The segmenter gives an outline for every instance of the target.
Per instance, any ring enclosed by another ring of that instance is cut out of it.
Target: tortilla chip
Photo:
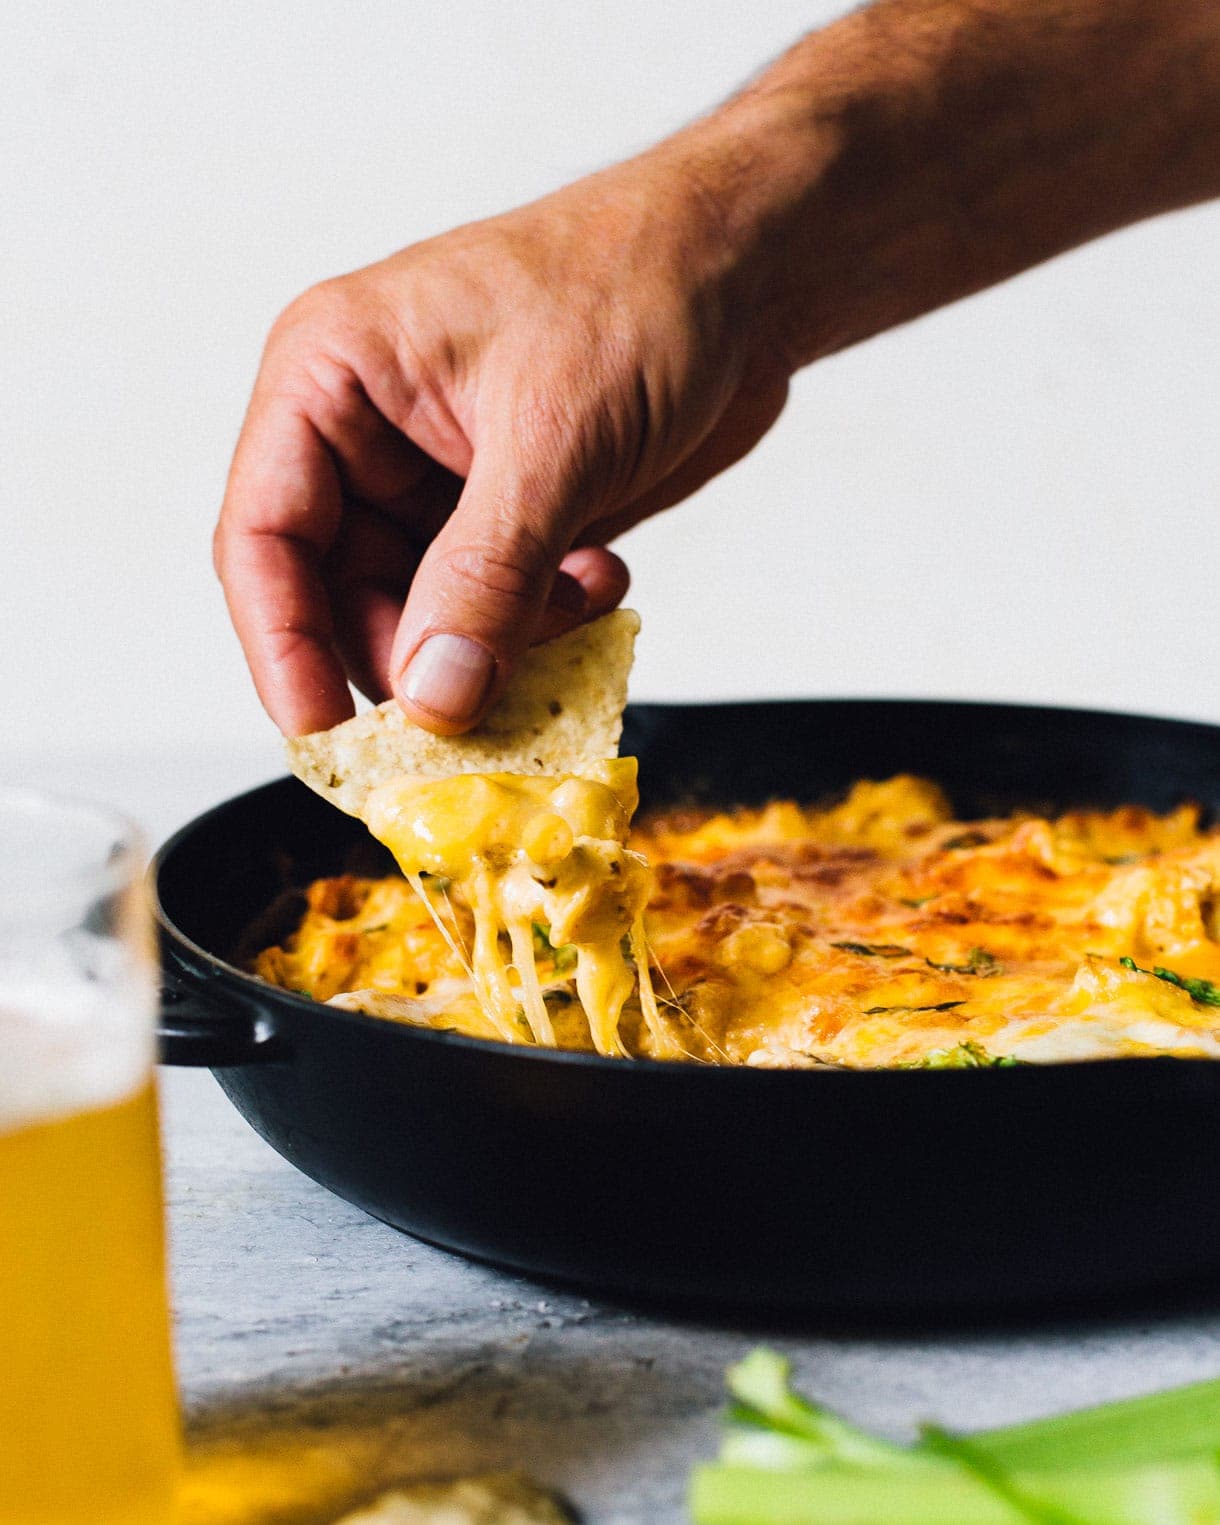
[[[403,774],[439,777],[479,771],[542,775],[585,774],[591,764],[616,756],[639,615],[621,609],[523,654],[504,693],[477,729],[459,736],[439,737],[411,722],[393,699],[330,729],[290,740],[286,747],[290,770],[308,786],[351,815],[359,815],[372,789]]]
[[[488,1474],[481,1478],[462,1479],[450,1484],[416,1484],[383,1496],[371,1508],[343,1518],[337,1525],[564,1525],[573,1518],[553,1497],[519,1474]]]

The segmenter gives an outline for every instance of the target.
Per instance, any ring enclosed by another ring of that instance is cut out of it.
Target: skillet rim
[[[166,973],[165,943],[184,952],[212,978],[237,982],[252,1002],[285,1004],[303,1020],[354,1026],[359,1032],[397,1029],[406,1041],[422,1041],[476,1053],[493,1053],[524,1062],[607,1069],[616,1073],[648,1072],[656,1074],[692,1073],[702,1075],[784,1077],[760,1082],[765,1085],[792,1084],[809,1075],[862,1078],[883,1076],[968,1077],[976,1086],[982,1076],[1054,1073],[1094,1066],[1215,1068],[1220,1060],[1168,1054],[1058,1060],[976,1070],[871,1068],[824,1065],[789,1067],[702,1063],[696,1060],[622,1059],[593,1052],[518,1044],[397,1022],[334,1006],[269,983],[203,947],[171,920],[161,896],[162,872],[179,849],[218,816],[257,795],[294,783],[307,790],[290,772],[274,777],[221,801],[187,821],[161,843],[150,862],[147,876],[154,919],[161,946],[159,966]],[[1220,724],[1138,712],[999,700],[969,700],[935,697],[822,695],[699,701],[638,701],[629,710],[677,712],[714,711],[755,706],[804,708],[826,704],[850,708],[901,705],[959,710],[1054,715],[1064,720],[1143,723],[1185,732],[1205,733],[1220,744]],[[702,1084],[750,1084],[754,1081],[703,1079]],[[198,966],[190,971],[197,979],[203,971]]]

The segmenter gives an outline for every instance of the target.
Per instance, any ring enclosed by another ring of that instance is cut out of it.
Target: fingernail
[[[459,722],[469,719],[477,712],[489,689],[495,670],[495,659],[485,647],[470,638],[453,634],[438,634],[429,638],[419,647],[407,668],[401,684],[402,695],[412,703],[442,718]]]

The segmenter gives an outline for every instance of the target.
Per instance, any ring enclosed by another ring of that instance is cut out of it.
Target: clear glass
[[[140,839],[126,821],[98,807],[22,791],[0,790],[0,1525],[165,1525],[170,1519],[181,1457],[170,1346],[154,1066],[155,970]]]

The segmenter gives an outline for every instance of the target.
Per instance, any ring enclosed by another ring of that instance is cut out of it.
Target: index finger
[[[342,511],[342,491],[336,464],[324,440],[293,399],[277,396],[253,402],[236,449],[214,542],[215,562],[233,623],[263,705],[284,735],[293,736],[329,727],[353,715],[354,706],[334,640],[333,617],[319,564],[337,534]]]

